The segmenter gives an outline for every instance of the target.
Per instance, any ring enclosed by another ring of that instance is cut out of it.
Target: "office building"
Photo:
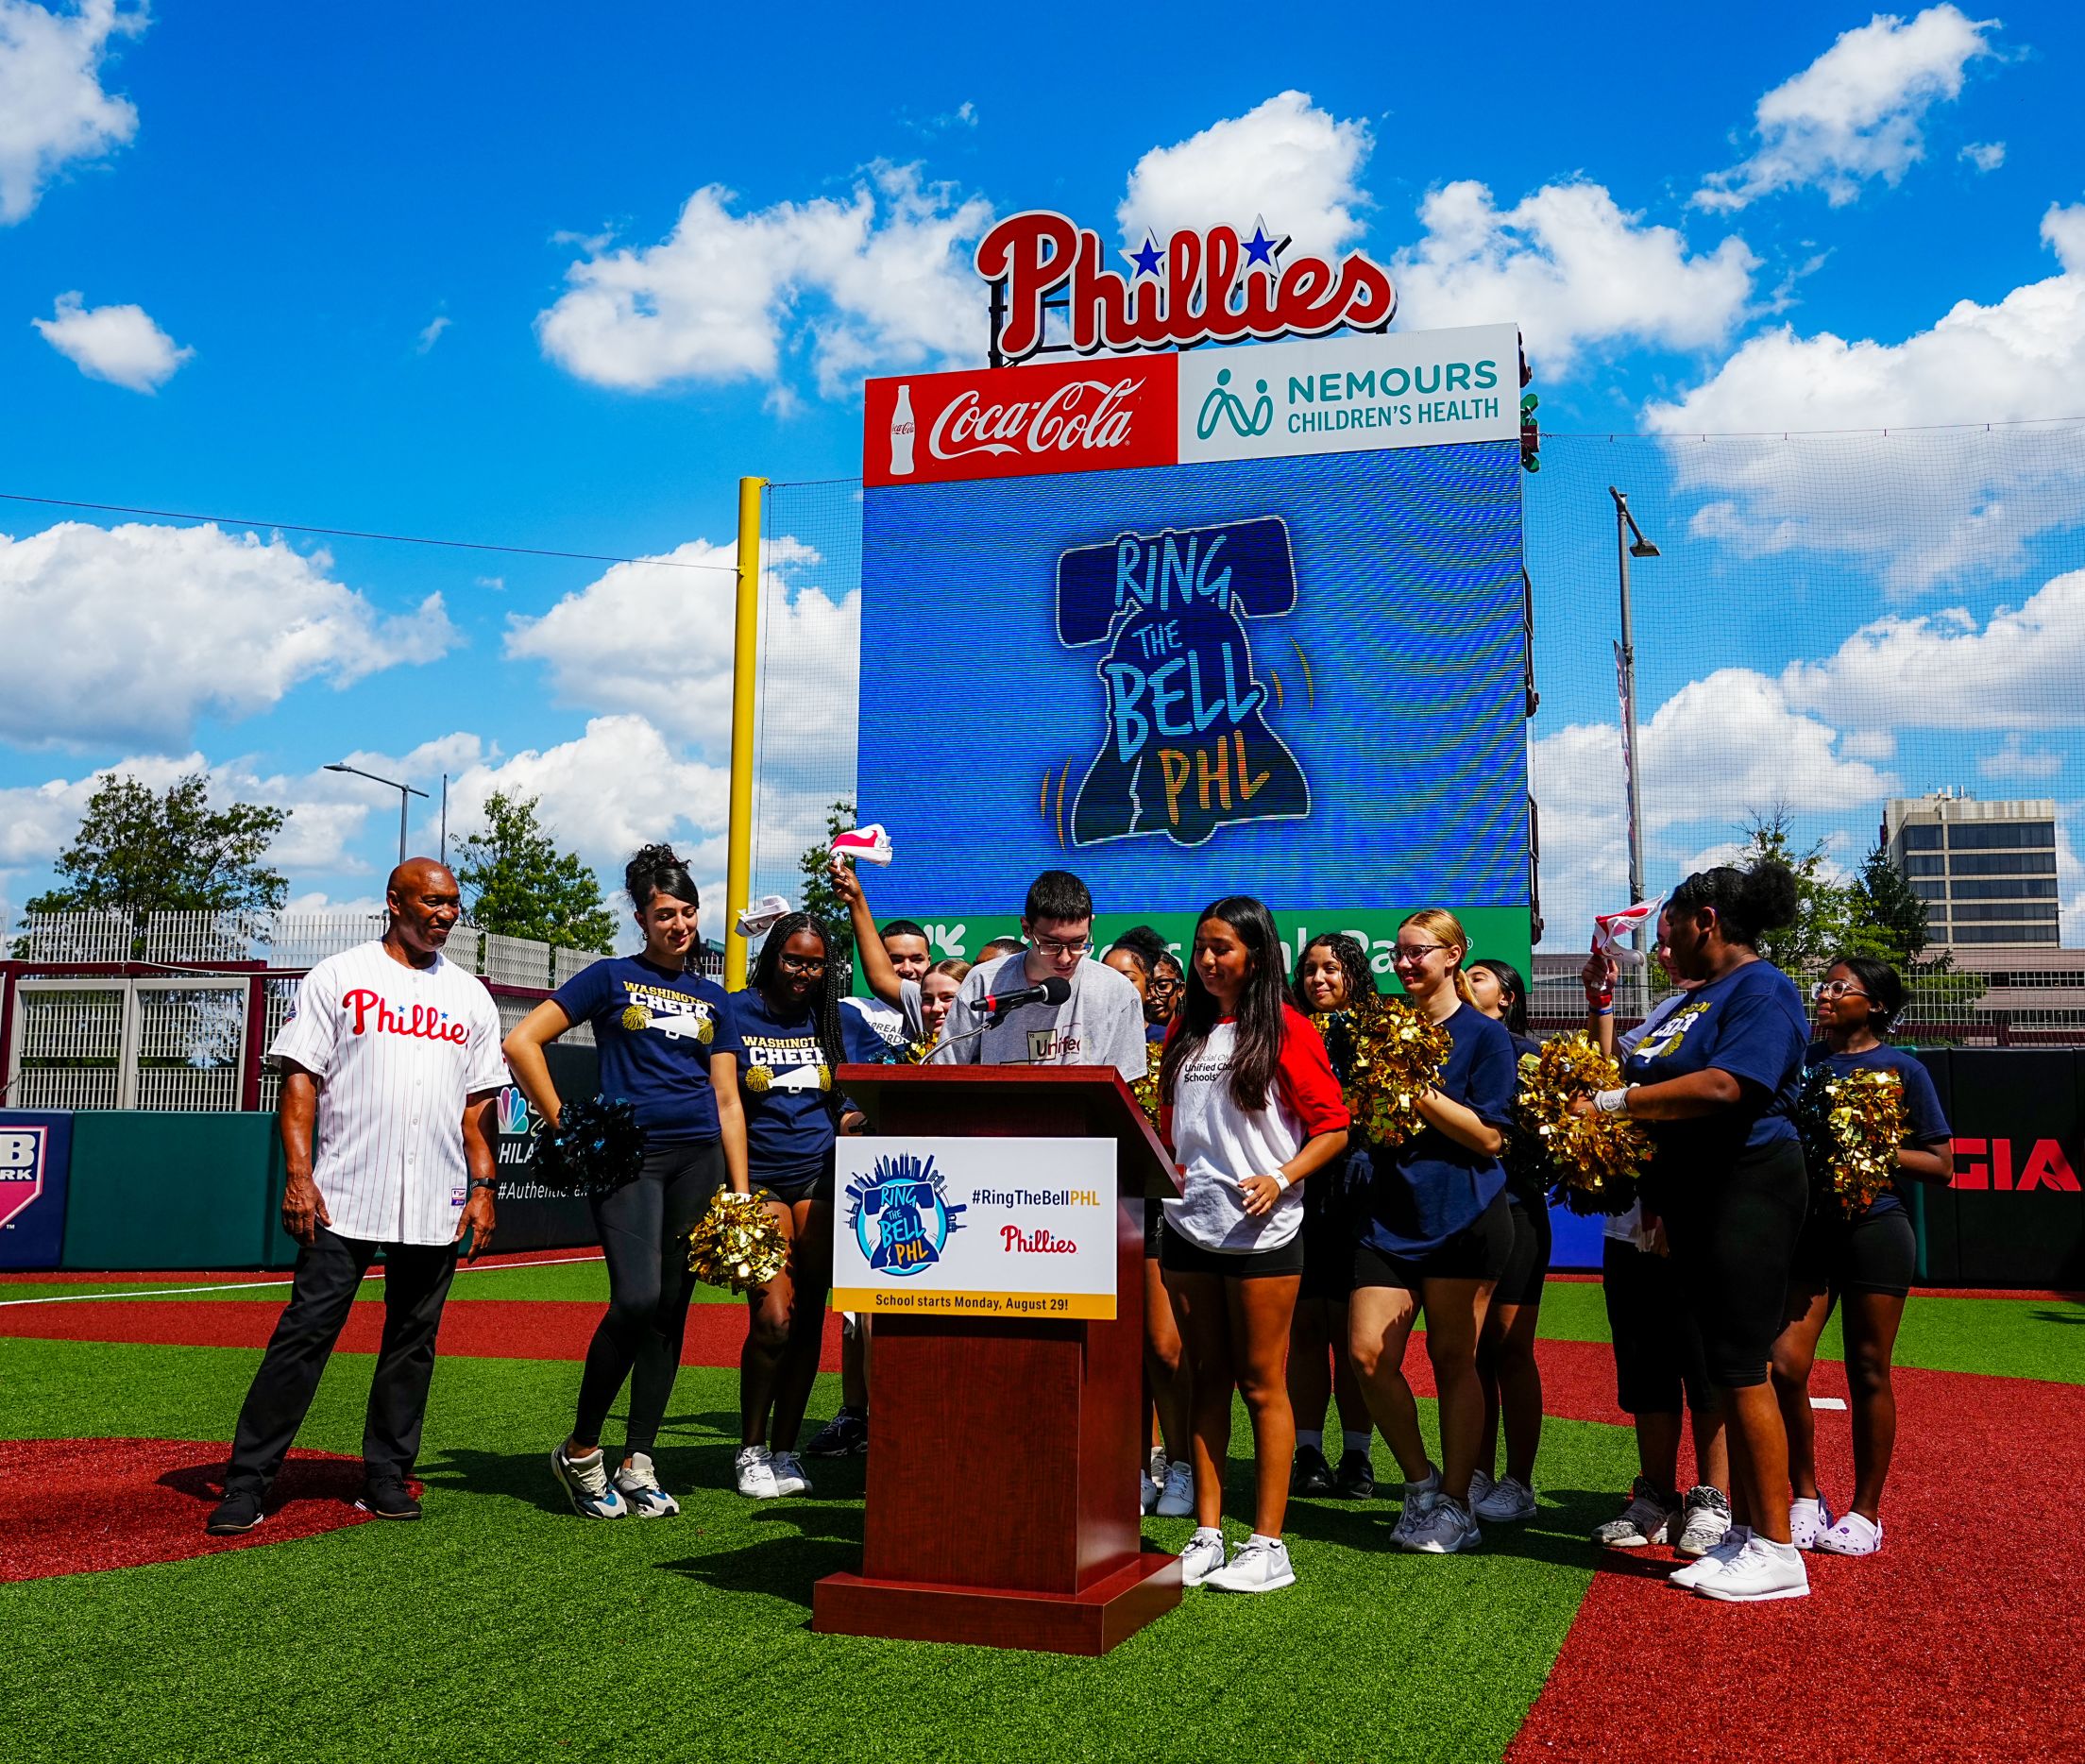
[[[2051,800],[1980,801],[1958,790],[1942,790],[1920,799],[1889,799],[1880,834],[1890,861],[1926,904],[1930,944],[1949,948],[1992,945],[2052,948],[2060,944],[2055,803]]]

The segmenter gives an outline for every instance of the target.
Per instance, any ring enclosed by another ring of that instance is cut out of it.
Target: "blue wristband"
[[[1612,1004],[1593,1008],[1593,1014],[1604,1017],[1614,1015],[1614,1008]]]

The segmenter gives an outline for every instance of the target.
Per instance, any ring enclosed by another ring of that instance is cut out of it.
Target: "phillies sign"
[[[1361,331],[1385,326],[1395,314],[1398,299],[1388,272],[1359,252],[1337,263],[1307,254],[1277,266],[1278,243],[1258,224],[1249,239],[1227,226],[1176,232],[1162,246],[1148,235],[1142,251],[1127,254],[1135,270],[1127,277],[1105,265],[1100,235],[1052,211],[1030,211],[1001,220],[981,240],[974,261],[979,276],[1005,286],[1004,323],[996,341],[1008,363],[1021,362],[1044,347],[1045,304],[1065,311],[1072,348],[1080,355],[1320,335],[1345,325]]]

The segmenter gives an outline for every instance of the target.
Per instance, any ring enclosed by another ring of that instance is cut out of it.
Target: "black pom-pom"
[[[530,1166],[536,1179],[549,1189],[584,1196],[604,1196],[636,1179],[642,1166],[646,1145],[630,1100],[599,1096],[566,1102],[557,1126],[536,1135]]]

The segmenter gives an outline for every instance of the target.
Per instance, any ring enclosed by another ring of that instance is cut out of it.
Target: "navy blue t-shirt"
[[[602,1094],[633,1102],[638,1125],[651,1144],[715,1140],[720,1132],[716,1099],[709,1079],[709,1060],[718,1053],[740,1053],[722,989],[706,977],[668,970],[636,956],[597,961],[558,989],[552,998],[571,1022],[591,1024],[598,1048]]]
[[[839,1114],[828,1103],[832,1074],[826,1069],[814,1014],[806,1008],[788,1015],[776,1015],[759,990],[750,987],[728,995],[734,1033],[741,1045],[739,1081],[745,1113],[749,1169],[754,1179],[789,1179],[817,1172],[834,1146]],[[843,1009],[839,1013],[843,1050],[849,1062],[878,1063],[887,1060],[890,1048],[860,1012]],[[756,1089],[747,1079],[755,1066],[768,1073],[766,1089]]]
[[[1524,1157],[1517,1155],[1508,1173],[1507,1196],[1510,1203],[1518,1206],[1546,1206],[1547,1166],[1538,1154]],[[1519,1082],[1518,1060],[1523,1055],[1539,1054],[1542,1043],[1537,1037],[1508,1029],[1515,1055],[1515,1094],[1517,1097]],[[1510,1131],[1519,1134],[1520,1129],[1517,1122]]]
[[[1506,1178],[1500,1161],[1464,1146],[1435,1127],[1428,1127],[1395,1147],[1370,1149],[1373,1172],[1362,1222],[1362,1240],[1380,1251],[1401,1258],[1430,1253],[1475,1222],[1501,1191]],[[1517,1052],[1504,1026],[1465,1003],[1444,1024],[1453,1045],[1435,1086],[1444,1095],[1469,1108],[1483,1122],[1501,1130],[1510,1130],[1517,1085]]]
[[[1946,1146],[1953,1138],[1929,1072],[1916,1057],[1886,1043],[1861,1052],[1832,1053],[1823,1042],[1811,1043],[1805,1056],[1805,1070],[1822,1069],[1838,1077],[1858,1070],[1890,1070],[1900,1074],[1907,1123],[1904,1144],[1918,1148]],[[1880,1192],[1860,1217],[1904,1208],[1902,1198],[1892,1188]]]
[[[1804,1052],[1809,1038],[1805,1011],[1795,985],[1771,962],[1752,960],[1695,991],[1630,1052],[1622,1069],[1629,1083],[1653,1084],[1715,1068],[1741,1081],[1742,1095],[1734,1107],[1683,1121],[1645,1124],[1658,1148],[1660,1173],[1683,1176],[1688,1162],[1702,1161],[1727,1165],[1739,1152],[1798,1138],[1793,1117],[1800,1092]]]

